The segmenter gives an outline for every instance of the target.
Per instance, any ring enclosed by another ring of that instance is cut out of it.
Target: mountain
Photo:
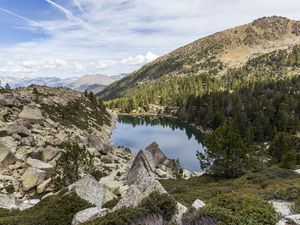
[[[7,83],[13,88],[22,87],[27,87],[32,84],[51,87],[67,87],[79,91],[83,91],[87,89],[92,85],[99,85],[102,87],[95,90],[99,92],[106,86],[124,77],[126,75],[118,75],[110,76],[98,74],[93,75],[86,75],[79,77],[75,77],[63,79],[56,77],[40,77],[32,78],[24,77],[20,78],[16,77],[0,77],[1,84],[4,85]]]
[[[272,16],[274,17],[264,17],[256,20],[251,23],[221,32],[216,33],[207,37],[202,38],[188,45],[182,47],[166,55],[161,57],[137,70],[126,77],[110,85],[103,91],[99,94],[102,98],[109,99],[117,98],[126,96],[130,96],[130,92],[134,92],[138,86],[164,78],[179,77],[199,75],[207,73],[211,76],[218,77],[223,77],[230,69],[243,67],[252,58],[282,49],[287,49],[300,43],[300,21],[295,21],[282,17]]]

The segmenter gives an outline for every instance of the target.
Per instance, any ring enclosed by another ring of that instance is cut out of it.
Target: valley
[[[250,23],[205,37],[154,60],[128,75],[115,78],[99,75],[90,75],[79,78],[66,80],[57,79],[30,81],[36,84],[19,87],[0,87],[0,225],[7,225],[176,225],[300,225],[300,22],[283,17],[273,16],[260,18]]]

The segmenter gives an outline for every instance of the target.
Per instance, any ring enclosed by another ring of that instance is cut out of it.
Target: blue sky
[[[206,35],[249,22],[263,16],[278,15],[300,20],[300,0],[294,0],[197,0],[70,0],[0,0],[0,76],[46,76],[69,77],[98,73],[112,75],[121,73],[130,72],[166,53]]]

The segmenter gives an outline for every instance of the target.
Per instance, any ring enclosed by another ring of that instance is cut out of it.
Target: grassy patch
[[[129,207],[131,208],[122,208],[112,213],[110,213],[105,216],[86,223],[84,225],[129,225],[144,224],[143,221],[148,218],[156,218],[160,216],[166,221],[169,221],[171,217],[175,214],[176,210],[176,201],[171,197],[167,194],[162,194],[154,192],[147,198],[143,199],[143,201],[135,208]]]
[[[202,210],[195,215],[188,215],[192,218],[198,218],[198,221],[203,222],[202,219],[207,219],[207,224],[213,224],[213,221],[217,219],[225,224],[272,224],[267,222],[267,220],[272,221],[277,217],[276,213],[267,201],[273,199],[287,200],[295,202],[294,213],[300,213],[300,176],[290,170],[273,168],[254,173],[250,173],[236,179],[221,179],[208,176],[204,176],[197,178],[192,178],[188,180],[162,180],[161,183],[170,194],[178,201],[186,206],[190,207],[194,200],[199,199],[203,200],[208,206],[204,211]],[[248,221],[242,220],[243,217],[250,219]],[[264,221],[264,217],[269,219]],[[236,221],[233,223],[227,221]]]
[[[31,208],[21,212],[9,212],[0,208],[0,224],[3,225],[70,225],[75,214],[79,211],[92,206],[85,201],[79,198],[78,196],[70,194],[62,197],[60,196],[56,196],[50,197],[42,201],[35,206]]]

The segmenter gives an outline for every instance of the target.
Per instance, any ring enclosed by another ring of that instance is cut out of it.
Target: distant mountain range
[[[25,87],[29,86],[33,84],[44,86],[55,87],[67,87],[78,91],[82,91],[86,90],[95,92],[96,93],[104,89],[108,85],[120,79],[124,78],[127,75],[125,74],[110,76],[98,74],[93,75],[86,75],[79,77],[75,77],[63,79],[56,77],[36,77],[32,78],[28,77],[14,77],[10,76],[0,77],[1,83],[3,87],[7,82],[12,88]]]

